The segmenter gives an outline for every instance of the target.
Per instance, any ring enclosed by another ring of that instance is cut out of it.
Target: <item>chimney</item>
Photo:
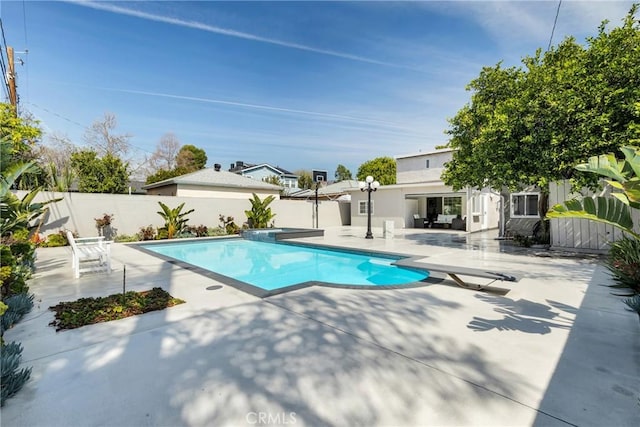
[[[221,169],[221,165],[216,163],[215,165],[214,163],[214,170],[219,172]]]
[[[228,170],[233,171],[235,167],[235,163],[231,163],[230,168],[230,169]]]

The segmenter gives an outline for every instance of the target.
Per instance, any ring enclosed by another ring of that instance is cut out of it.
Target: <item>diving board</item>
[[[498,280],[502,281],[515,282],[519,280],[517,277],[500,272],[488,271],[483,269],[446,265],[420,262],[416,260],[417,258],[400,259],[392,264],[399,266],[435,272],[444,273],[450,277],[457,285],[463,288],[473,290],[483,290],[492,283]],[[470,277],[492,279],[490,283],[483,285],[469,284],[459,276],[466,276]]]

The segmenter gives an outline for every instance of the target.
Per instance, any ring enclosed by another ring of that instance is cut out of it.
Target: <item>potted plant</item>
[[[94,218],[96,223],[96,227],[98,230],[99,236],[104,236],[107,240],[111,240],[115,234],[113,229],[111,226],[112,222],[114,219],[114,215],[110,214],[104,213],[102,217],[98,218]]]

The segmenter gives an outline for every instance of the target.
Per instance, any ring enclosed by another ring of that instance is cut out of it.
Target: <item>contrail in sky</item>
[[[383,61],[356,55],[325,49],[316,48],[311,46],[275,39],[260,36],[244,32],[214,26],[194,21],[190,21],[138,11],[110,4],[71,0],[71,3],[109,12],[137,17],[143,19],[191,28],[222,35],[285,47],[300,50],[356,61],[384,66],[409,70],[419,72],[426,72],[421,69]]]
[[[257,104],[252,104],[233,101],[228,101],[197,97],[136,90],[101,87],[99,89],[118,92],[177,99],[233,106],[278,112],[298,114],[345,121],[352,122],[372,124],[401,129],[405,128],[396,123],[374,119],[335,114],[294,109]]]

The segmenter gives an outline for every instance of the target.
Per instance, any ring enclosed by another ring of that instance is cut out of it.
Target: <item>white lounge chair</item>
[[[82,272],[95,271],[103,271],[111,272],[110,247],[111,241],[106,241],[103,236],[97,237],[79,238],[75,238],[70,231],[66,231],[66,235],[72,250],[72,267],[74,271],[75,278],[79,278]]]

